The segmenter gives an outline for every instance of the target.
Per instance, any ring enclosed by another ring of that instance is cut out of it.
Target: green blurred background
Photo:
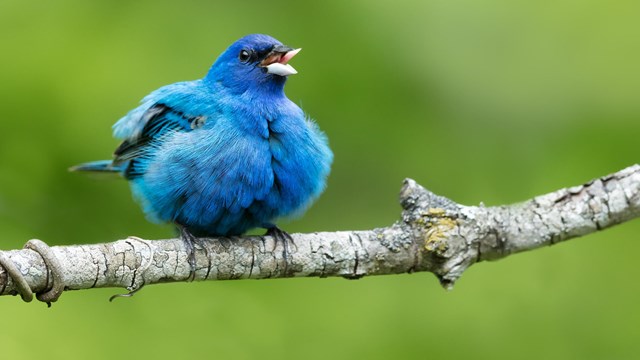
[[[292,63],[301,73],[289,80],[286,93],[316,119],[329,138],[336,157],[327,191],[303,218],[284,225],[291,232],[365,229],[388,225],[399,217],[397,195],[403,178],[412,177],[430,189],[465,204],[505,204],[582,182],[638,163],[640,126],[640,3],[636,1],[533,1],[485,0],[261,2],[149,1],[70,1],[42,2],[0,0],[0,232],[2,249],[20,248],[27,239],[40,238],[52,245],[107,242],[133,235],[152,239],[173,236],[171,228],[147,223],[122,180],[97,181],[65,170],[75,163],[108,157],[118,143],[110,137],[110,126],[150,91],[162,85],[201,77],[219,53],[238,37],[255,32],[269,33],[287,44],[305,49]],[[636,280],[640,233],[639,220],[576,241],[471,267],[452,292],[444,292],[430,273],[376,277],[355,281],[320,279],[184,283],[149,286],[131,299],[107,300],[118,288],[65,293],[50,310],[42,303],[23,304],[18,297],[0,297],[0,357],[5,358],[129,358],[352,359],[425,358],[620,359],[636,357],[640,349],[640,286]]]

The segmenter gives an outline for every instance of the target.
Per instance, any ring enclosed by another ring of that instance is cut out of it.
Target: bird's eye
[[[242,50],[239,55],[239,60],[243,62],[247,62],[251,58],[251,54],[246,50]]]

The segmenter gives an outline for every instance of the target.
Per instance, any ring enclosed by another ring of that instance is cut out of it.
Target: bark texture
[[[399,195],[403,210],[400,220],[390,226],[371,230],[291,234],[292,240],[287,245],[268,236],[258,236],[200,239],[196,252],[196,280],[257,279],[312,276],[317,277],[340,276],[346,278],[425,271],[434,273],[445,287],[450,288],[468,267],[479,261],[499,259],[514,253],[546,246],[591,233],[640,216],[640,165],[635,165],[613,174],[596,179],[582,185],[563,189],[516,204],[496,207],[464,206],[432,193],[408,178]],[[32,240],[21,250],[0,251],[0,295],[20,295],[29,302],[35,292],[39,300],[49,303],[56,300],[62,291],[106,287],[121,287],[134,291],[148,284],[189,280],[190,272],[187,249],[182,239],[150,240],[131,238],[103,244],[47,247],[42,241]]]

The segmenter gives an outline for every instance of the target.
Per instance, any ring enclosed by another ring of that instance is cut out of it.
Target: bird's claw
[[[273,236],[276,246],[278,242],[282,242],[283,246],[283,251],[282,253],[284,265],[284,271],[285,275],[288,271],[289,259],[290,250],[289,252],[289,243],[294,244],[292,236],[290,234],[276,226],[272,226],[267,228],[266,236]]]
[[[190,272],[187,281],[191,282],[195,279],[196,271],[196,244],[200,245],[197,238],[192,234],[184,227],[180,225],[179,230],[180,228],[181,237],[185,245],[186,250],[188,254],[188,261],[190,268]]]

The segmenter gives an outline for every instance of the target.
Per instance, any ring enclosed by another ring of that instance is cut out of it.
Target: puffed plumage
[[[218,236],[239,235],[255,227],[273,228],[277,217],[300,215],[323,191],[333,157],[325,136],[297,105],[288,99],[284,92],[285,79],[296,71],[285,63],[297,52],[269,36],[254,34],[241,38],[221,54],[203,79],[166,85],[146,96],[138,107],[132,110],[113,126],[114,136],[123,140],[112,160],[100,161],[79,165],[74,170],[120,172],[130,183],[132,191],[150,220],[157,222],[173,222],[197,236]]]

